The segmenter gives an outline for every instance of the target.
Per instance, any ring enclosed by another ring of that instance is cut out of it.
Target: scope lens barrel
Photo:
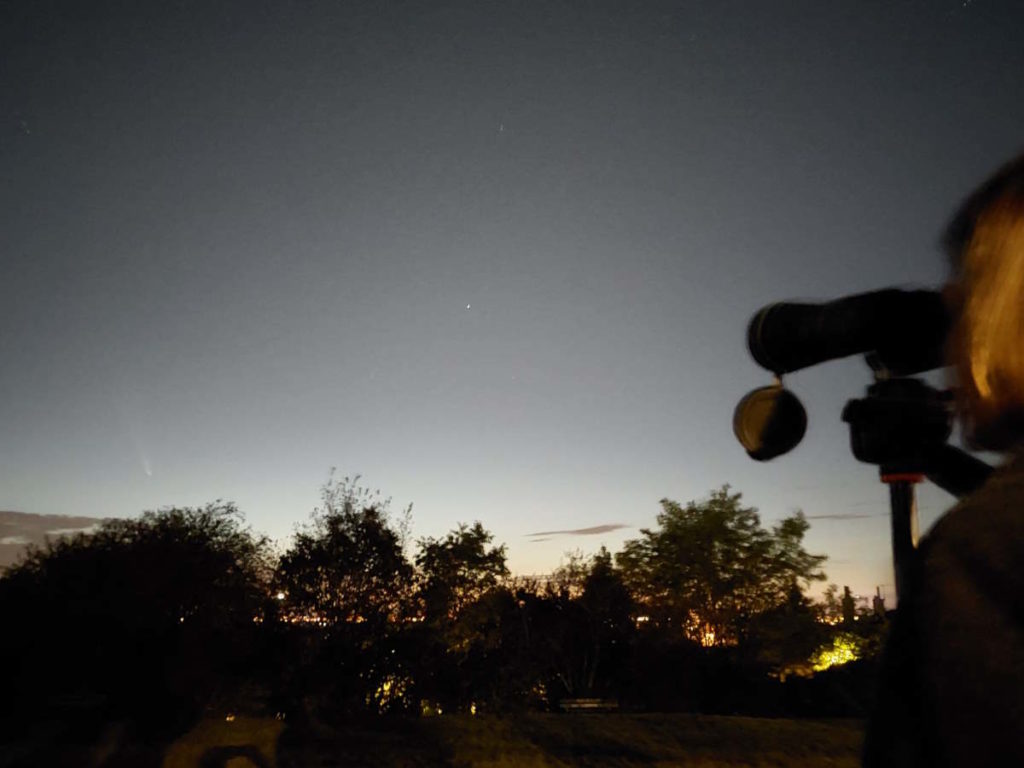
[[[944,362],[944,343],[949,327],[949,315],[941,294],[933,291],[886,289],[818,304],[782,302],[766,306],[754,315],[748,327],[747,339],[750,353],[759,365],[779,375],[858,353],[875,352],[886,368],[896,375],[906,375],[941,366]]]

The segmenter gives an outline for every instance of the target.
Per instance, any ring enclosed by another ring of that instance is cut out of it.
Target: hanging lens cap
[[[806,432],[807,420],[806,412],[799,399],[792,393],[778,384],[756,389],[747,394],[738,404],[734,412],[734,433],[752,459],[766,461],[791,451],[801,440]]]

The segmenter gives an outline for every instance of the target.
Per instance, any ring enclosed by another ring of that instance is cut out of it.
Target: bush
[[[252,666],[259,642],[256,633],[266,593],[269,558],[266,541],[242,527],[242,516],[232,504],[214,503],[201,508],[177,508],[145,513],[140,519],[107,521],[92,535],[81,534],[33,549],[0,580],[0,614],[18,619],[8,622],[0,640],[0,651],[13,669],[2,704],[8,717],[29,716],[66,707],[68,702],[114,716],[170,725],[189,719],[221,692],[235,686]]]

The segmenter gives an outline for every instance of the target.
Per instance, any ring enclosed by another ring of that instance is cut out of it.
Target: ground
[[[456,715],[407,720],[379,719],[364,724],[300,727],[277,720],[241,717],[204,720],[186,734],[168,745],[115,744],[116,734],[78,751],[64,749],[55,761],[55,753],[30,753],[24,749],[0,755],[0,766],[51,764],[183,768],[263,766],[277,768],[377,767],[438,768],[664,768],[679,766],[722,768],[740,766],[858,766],[863,730],[861,722],[723,717],[676,714],[529,714],[507,717]]]

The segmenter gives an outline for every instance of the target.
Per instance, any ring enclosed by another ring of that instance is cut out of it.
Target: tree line
[[[600,698],[631,708],[770,713],[808,705],[818,714],[849,714],[864,703],[849,690],[817,692],[804,681],[819,657],[842,644],[853,658],[879,643],[876,622],[824,621],[840,610],[833,587],[822,605],[806,596],[813,582],[822,580],[825,557],[804,550],[807,521],[799,512],[768,528],[727,486],[686,505],[663,499],[656,523],[613,555],[603,548],[591,557],[575,555],[545,580],[510,576],[505,550],[479,522],[458,525],[444,536],[410,541],[409,510],[393,515],[388,501],[359,487],[357,479],[331,479],[322,490],[321,504],[283,553],[276,553],[267,538],[251,530],[234,504],[218,502],[199,508],[172,508],[104,522],[98,530],[32,548],[0,578],[0,651],[11,666],[2,705],[7,723],[44,712],[132,718],[171,729],[210,710],[274,712],[292,718],[330,715],[507,711],[556,708],[567,699]]]

